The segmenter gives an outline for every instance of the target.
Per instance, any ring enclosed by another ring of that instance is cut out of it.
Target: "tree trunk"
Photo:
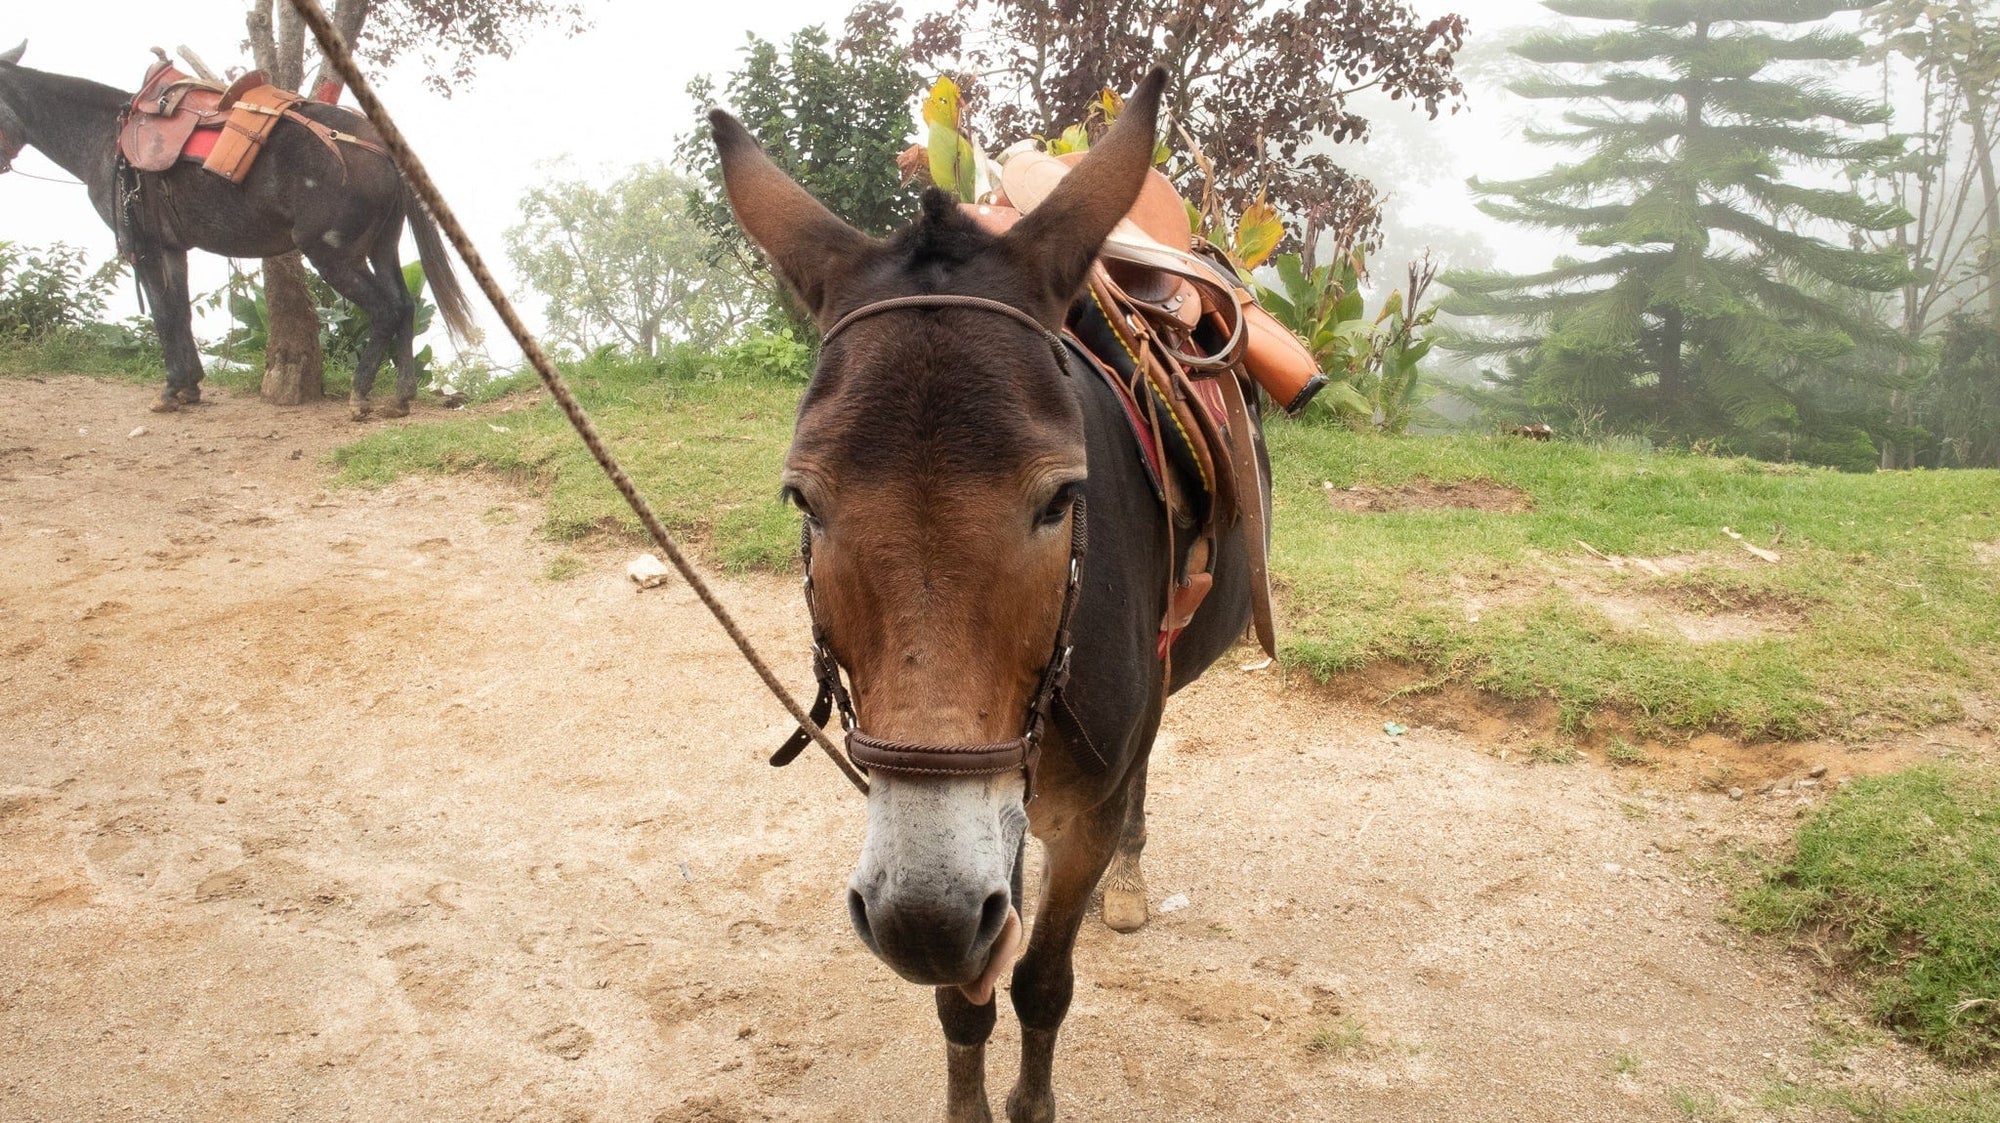
[[[309,290],[302,256],[295,252],[265,260],[264,270],[268,329],[261,397],[272,404],[291,405],[317,400],[324,396],[323,359],[319,339],[320,326],[316,306]]]
[[[1991,134],[1988,125],[1988,103],[1968,88],[1967,93],[1968,117],[1973,139],[1972,156],[1979,174],[1981,190],[1985,207],[1985,225],[1988,242],[1984,256],[1985,268],[1988,278],[1987,301],[1990,315],[1996,327],[2000,327],[2000,183],[1996,183],[1995,161]]]

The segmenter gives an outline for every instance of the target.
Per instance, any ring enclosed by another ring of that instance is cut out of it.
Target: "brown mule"
[[[1019,939],[1025,831],[1044,841],[1046,864],[1031,937],[1011,976],[1011,1001],[1023,1027],[1023,1065],[1006,1107],[1012,1123],[1053,1119],[1052,1059],[1075,982],[1071,956],[1090,893],[1116,855],[1129,871],[1121,921],[1131,923],[1130,891],[1143,841],[1145,767],[1166,697],[1227,651],[1250,621],[1249,584],[1241,526],[1221,536],[1213,593],[1171,648],[1172,681],[1156,647],[1166,603],[1172,538],[1119,401],[1062,343],[1050,346],[1105,237],[1132,205],[1150,165],[1163,71],[1146,77],[1114,129],[1040,207],[1000,235],[982,229],[940,192],[928,195],[919,221],[887,240],[869,238],[826,210],[771,162],[739,122],[718,110],[710,118],[737,220],[824,329],[836,326],[801,404],[783,485],[805,515],[812,613],[825,670],[849,720],[851,754],[871,768],[867,835],[848,889],[851,920],[864,944],[901,977],[932,987],[947,1045],[946,1118],[988,1121],[983,1049],[997,1018],[993,990]]]

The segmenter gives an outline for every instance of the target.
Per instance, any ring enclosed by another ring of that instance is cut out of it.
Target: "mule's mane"
[[[934,186],[925,192],[919,217],[890,239],[890,260],[897,263],[903,272],[923,287],[917,291],[934,292],[940,290],[932,286],[948,284],[952,274],[970,264],[992,246],[997,239],[965,214],[951,196]]]
[[[9,103],[26,121],[30,127],[40,130],[52,128],[58,123],[45,118],[45,112],[52,112],[62,116],[73,115],[79,107],[117,113],[131,100],[131,94],[89,79],[39,70],[17,64],[0,63],[0,80],[8,80],[17,94]]]

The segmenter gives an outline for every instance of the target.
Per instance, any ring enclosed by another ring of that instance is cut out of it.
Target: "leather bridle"
[[[930,744],[885,740],[863,732],[817,607],[812,570],[812,526],[809,518],[802,528],[803,591],[812,631],[811,657],[819,692],[809,715],[814,723],[824,725],[837,707],[847,738],[847,754],[860,771],[920,776],[980,776],[1022,772],[1026,786],[1024,801],[1032,800],[1043,734],[1051,708],[1069,681],[1073,651],[1072,623],[1079,596],[1087,539],[1084,499],[1080,494],[1071,507],[1071,545],[1065,588],[1052,650],[1025,715],[1022,735],[1009,741],[983,744]],[[970,308],[1009,316],[1032,327],[1049,341],[1061,371],[1068,376],[1067,351],[1060,336],[1017,307],[985,298],[947,294],[898,297],[865,305],[841,317],[822,337],[822,348],[854,320],[897,309],[953,307]],[[789,764],[812,740],[810,731],[801,726],[770,759],[774,767]]]
[[[0,132],[0,174],[4,174],[12,170],[14,160],[26,146],[26,142],[16,143],[10,143],[3,132]]]

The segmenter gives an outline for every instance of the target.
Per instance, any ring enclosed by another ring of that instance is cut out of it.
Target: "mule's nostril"
[[[975,938],[974,949],[988,948],[999,936],[1009,914],[1011,903],[1009,894],[1003,890],[992,893],[987,897],[982,906],[979,924]]]
[[[847,896],[847,902],[851,923],[862,942],[872,950],[875,946],[864,900],[859,890],[850,889]]]

